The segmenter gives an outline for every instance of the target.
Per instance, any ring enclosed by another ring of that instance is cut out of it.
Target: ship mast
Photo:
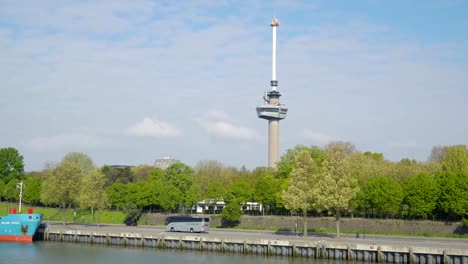
[[[19,186],[20,191],[19,196],[19,213],[21,213],[22,201],[22,197],[23,185],[23,181],[21,181],[21,182],[17,184],[17,188]]]

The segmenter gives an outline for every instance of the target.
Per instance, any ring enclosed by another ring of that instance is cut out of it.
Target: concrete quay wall
[[[446,264],[468,264],[468,249],[444,249],[417,247],[404,247],[380,245],[349,244],[331,243],[323,240],[311,241],[300,241],[257,239],[239,239],[215,237],[206,237],[198,234],[170,233],[148,234],[117,232],[91,232],[76,230],[46,230],[39,234],[41,240],[52,241],[122,246],[142,247],[147,248],[210,251],[223,253],[228,252],[243,254],[250,254],[270,256],[281,256],[300,257],[316,259],[332,259],[341,260],[394,263],[425,264],[437,263]]]
[[[353,218],[341,218],[340,230],[351,230],[358,233],[373,232],[396,233],[418,233],[441,234],[468,234],[468,227],[463,227],[460,222],[419,220],[378,219],[360,218],[357,217]],[[259,227],[276,229],[293,230],[297,224],[300,229],[303,225],[303,218],[292,216],[255,216],[243,215],[240,220],[239,226],[248,227]],[[327,228],[332,230],[336,228],[336,220],[332,217],[307,217],[307,226],[310,228]],[[164,225],[164,220],[168,215],[164,214],[154,213],[152,214],[145,214],[141,217],[140,221],[149,225]],[[216,218],[211,218],[211,226],[221,226],[220,220]],[[210,215],[203,215],[209,218]]]

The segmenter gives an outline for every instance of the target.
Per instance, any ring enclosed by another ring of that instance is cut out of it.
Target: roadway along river
[[[342,234],[340,238],[337,238],[333,235],[317,233],[311,233],[305,238],[300,235],[298,236],[294,233],[281,231],[281,232],[270,231],[244,230],[227,229],[211,228],[210,233],[205,233],[195,234],[202,237],[227,238],[245,240],[254,240],[258,239],[273,240],[300,241],[327,241],[328,243],[347,244],[354,244],[384,246],[413,247],[422,247],[442,249],[468,249],[468,239],[464,238],[443,238],[423,237],[391,236],[369,235],[364,236],[360,233],[359,238],[355,235]],[[165,232],[164,227],[156,226],[144,226],[104,225],[98,226],[94,224],[90,225],[82,224],[68,224],[64,227],[61,223],[53,222],[47,222],[49,230],[64,230],[73,230],[89,232],[116,232],[137,233],[145,235],[159,235],[163,233],[177,235],[178,233]]]

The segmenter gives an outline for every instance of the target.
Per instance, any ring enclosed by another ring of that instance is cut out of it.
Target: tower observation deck
[[[268,120],[268,129],[269,133],[268,148],[268,166],[276,169],[276,164],[279,160],[279,120],[285,119],[288,109],[285,104],[281,104],[280,99],[279,99],[281,95],[278,89],[278,82],[276,76],[276,36],[279,23],[277,19],[273,19],[270,25],[271,25],[273,33],[272,64],[272,79],[270,83],[271,89],[270,91],[266,92],[263,98],[263,104],[259,105],[256,109],[258,117],[264,119]]]

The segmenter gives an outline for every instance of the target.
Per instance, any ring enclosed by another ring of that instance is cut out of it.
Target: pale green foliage
[[[221,196],[219,196],[211,190],[209,190],[210,186],[214,184],[222,186],[220,179],[222,174],[223,166],[220,162],[216,161],[199,161],[195,167],[195,177],[194,181],[200,186],[201,196],[208,199],[221,198]],[[213,194],[209,194],[210,191]]]
[[[80,188],[79,199],[79,203],[82,208],[86,208],[97,209],[99,212],[109,206],[109,204],[105,190],[106,179],[102,171],[98,169],[93,170],[88,172],[82,179]],[[98,222],[100,225],[100,216]]]
[[[86,174],[91,171],[95,169],[95,167],[94,163],[90,157],[83,153],[77,152],[72,152],[68,154],[62,159],[62,163],[64,163],[68,162],[76,164],[77,166],[80,170],[82,174]]]
[[[147,180],[149,177],[150,172],[153,170],[153,167],[148,165],[141,165],[131,168],[131,172],[133,176],[133,180],[136,182],[142,180]]]
[[[442,160],[442,168],[443,170],[448,172],[459,173],[468,172],[468,153],[467,149],[465,145],[456,145],[447,148]]]
[[[295,157],[295,164],[293,169],[290,174],[290,177],[287,189],[282,195],[284,202],[285,207],[290,210],[295,212],[300,211],[306,211],[311,208],[311,204],[313,201],[313,197],[310,192],[312,188],[313,184],[314,176],[317,170],[316,166],[309,153],[307,150],[303,150]]]
[[[308,210],[311,209],[311,205],[315,205],[315,194],[313,186],[316,181],[317,171],[317,167],[308,150],[302,150],[296,157],[294,167],[290,174],[290,177],[287,190],[283,192],[282,197],[286,208],[294,212],[302,211],[304,219],[304,237],[307,237],[307,223],[306,219]]]
[[[309,152],[309,154],[314,161],[316,165],[320,166],[322,162],[326,157],[326,152],[318,147],[314,146],[309,147],[302,145],[297,145],[292,149],[288,149],[285,154],[281,156],[280,160],[277,164],[277,177],[280,178],[287,179],[294,167],[295,163],[295,159],[298,154],[304,150]]]
[[[70,209],[72,205],[76,204],[80,188],[81,181],[83,174],[79,166],[75,162],[63,161],[57,167],[48,178],[44,181],[41,195],[41,199],[44,204],[53,205],[57,205],[64,210],[64,220],[63,224],[65,225],[66,217],[66,209]]]
[[[388,166],[387,162],[383,159],[383,155],[380,153],[375,153],[367,152],[361,153],[355,152],[357,153],[352,153],[347,156],[349,167],[349,171],[353,177],[357,178],[360,185],[364,185],[368,179],[385,175],[387,170]]]
[[[327,159],[322,164],[321,176],[317,181],[314,195],[316,198],[316,205],[317,209],[324,209],[335,214],[337,221],[337,235],[339,238],[339,224],[341,213],[349,210],[351,206],[351,202],[356,196],[359,189],[357,185],[357,179],[351,175],[349,168],[349,160],[346,159],[352,154],[353,148],[348,144],[332,144],[327,148],[328,152]]]

